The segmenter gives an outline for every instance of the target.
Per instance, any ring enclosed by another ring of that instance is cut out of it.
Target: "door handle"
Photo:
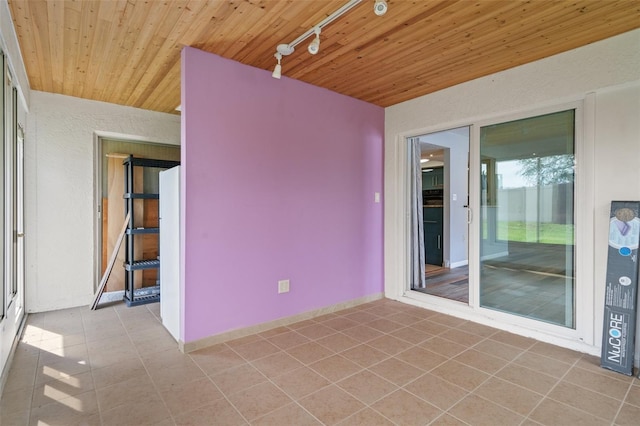
[[[24,233],[23,232],[19,232],[15,234],[17,235],[15,236],[20,237],[24,237]]]
[[[467,207],[467,213],[468,211],[467,217],[468,215],[467,222],[469,224],[471,224],[473,219],[473,212],[471,208],[469,207]]]
[[[441,249],[441,237],[442,236],[438,235],[437,240],[437,248],[440,249]]]

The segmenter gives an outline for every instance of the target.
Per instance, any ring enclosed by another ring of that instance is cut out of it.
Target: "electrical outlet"
[[[289,292],[290,288],[290,284],[289,280],[282,280],[278,281],[278,293],[284,293]]]

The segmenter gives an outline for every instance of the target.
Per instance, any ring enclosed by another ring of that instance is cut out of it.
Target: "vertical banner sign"
[[[608,369],[628,375],[633,375],[633,366],[638,277],[638,248],[640,241],[640,201],[612,201],[609,227],[608,250],[602,348],[601,357],[601,366]]]

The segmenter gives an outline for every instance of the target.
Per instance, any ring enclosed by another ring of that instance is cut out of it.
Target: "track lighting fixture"
[[[319,50],[320,44],[320,39],[319,37],[321,32],[321,28],[317,26],[314,30],[315,34],[315,37],[313,41],[309,44],[308,48],[308,52],[313,55],[317,54]]]
[[[274,69],[272,76],[273,78],[280,79],[281,77],[281,64],[282,54],[278,51],[274,56],[277,60],[278,62]]]
[[[375,0],[374,7],[374,13],[379,16],[380,16],[384,15],[387,11],[388,7],[386,0]]]
[[[304,33],[289,44],[281,44],[277,46],[277,51],[274,56],[278,61],[272,74],[273,77],[279,79],[281,76],[281,61],[282,57],[292,54],[298,44],[315,34],[314,40],[309,44],[308,49],[309,53],[313,55],[317,54],[319,50],[320,40],[319,36],[323,27],[331,23],[346,13],[363,0],[350,0],[337,10],[328,16],[315,26]],[[386,0],[375,0],[374,9],[375,14],[380,16],[386,13],[388,7]]]

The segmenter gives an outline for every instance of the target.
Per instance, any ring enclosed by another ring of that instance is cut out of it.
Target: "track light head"
[[[308,48],[308,52],[313,55],[317,54],[319,51],[319,40],[320,39],[316,38],[309,44]]]
[[[282,54],[278,51],[274,56],[277,60],[278,62],[275,67],[273,72],[272,75],[273,78],[280,79],[281,77],[281,64]]]
[[[272,77],[276,79],[280,79],[281,77],[281,65],[279,64],[277,64],[274,69],[273,74],[272,72]]]
[[[321,28],[317,26],[314,30],[315,34],[315,37],[313,41],[309,44],[308,49],[309,53],[313,55],[317,54],[319,51],[320,44],[320,40],[319,36],[321,32]]]
[[[387,4],[386,0],[375,0],[374,7],[374,13],[379,16],[383,15],[387,12],[388,8],[388,4]]]

